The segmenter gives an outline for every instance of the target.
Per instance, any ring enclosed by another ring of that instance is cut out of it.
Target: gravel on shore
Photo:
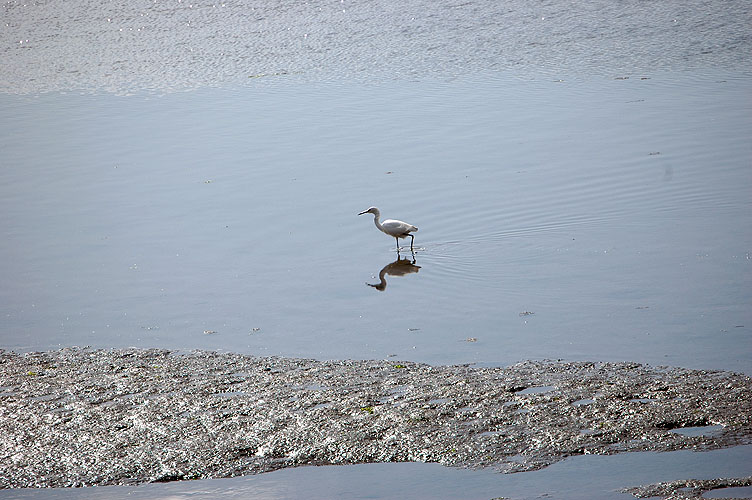
[[[165,350],[67,348],[57,351],[20,354],[0,350],[0,488],[57,487],[123,484],[246,475],[301,465],[411,461],[434,462],[457,467],[493,467],[504,473],[538,469],[572,455],[684,449],[702,450],[752,443],[752,378],[742,374],[623,363],[529,361],[502,368],[479,368],[468,365],[434,366],[403,361],[326,361],[207,352],[178,353]]]

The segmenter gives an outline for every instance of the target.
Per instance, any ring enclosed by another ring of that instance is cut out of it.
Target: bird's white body
[[[380,220],[380,212],[378,208],[374,207],[370,207],[370,208],[358,214],[358,215],[362,215],[366,213],[372,213],[374,216],[374,222],[377,228],[384,233],[397,239],[397,247],[399,251],[399,238],[404,238],[409,236],[411,239],[411,249],[412,251],[414,237],[411,232],[419,231],[417,227],[403,221],[391,219],[384,220],[382,223]]]
[[[374,221],[379,229],[383,232],[391,236],[399,238],[404,238],[411,232],[419,230],[418,228],[405,222],[398,220],[388,219],[378,224],[378,220],[376,217]]]

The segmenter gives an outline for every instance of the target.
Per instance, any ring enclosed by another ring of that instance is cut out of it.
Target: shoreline
[[[752,378],[738,373],[616,363],[529,361],[502,368],[476,368],[466,365],[432,366],[404,361],[326,361],[207,352],[178,353],[155,349],[121,349],[103,350],[67,348],[55,351],[18,354],[0,350],[0,449],[6,450],[0,465],[0,488],[59,487],[134,484],[247,475],[303,465],[346,464],[389,462],[433,462],[452,467],[489,467],[505,473],[539,469],[573,455],[590,454],[606,455],[630,451],[708,450],[752,443]]]

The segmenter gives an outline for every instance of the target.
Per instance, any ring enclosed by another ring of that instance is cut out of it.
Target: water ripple
[[[505,2],[487,1],[458,3],[448,0],[396,4],[384,0],[373,2],[285,2],[266,0],[252,4],[194,0],[190,2],[141,1],[120,3],[79,0],[64,3],[50,2],[26,3],[11,1],[3,5],[4,30],[0,30],[0,55],[3,61],[0,91],[14,93],[29,93],[62,90],[84,90],[129,93],[143,91],[164,92],[247,83],[249,79],[304,74],[313,79],[361,79],[365,81],[420,78],[430,74],[448,77],[494,71],[528,74],[597,74],[613,75],[703,67],[742,68],[749,66],[752,43],[748,28],[750,5],[743,0],[641,2],[637,0],[616,3],[603,0],[584,4],[559,1],[535,4],[519,0]]]

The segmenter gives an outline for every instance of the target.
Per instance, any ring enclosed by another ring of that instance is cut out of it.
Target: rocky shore
[[[493,467],[502,472],[531,471],[576,454],[610,454],[628,451],[710,449],[752,443],[752,380],[743,374],[621,363],[530,361],[503,368],[479,368],[471,366],[433,366],[402,361],[324,361],[206,352],[179,353],[162,350],[99,350],[73,348],[56,351],[19,354],[0,350],[0,488],[106,485],[237,476],[302,465],[410,461],[433,462],[459,467]]]

